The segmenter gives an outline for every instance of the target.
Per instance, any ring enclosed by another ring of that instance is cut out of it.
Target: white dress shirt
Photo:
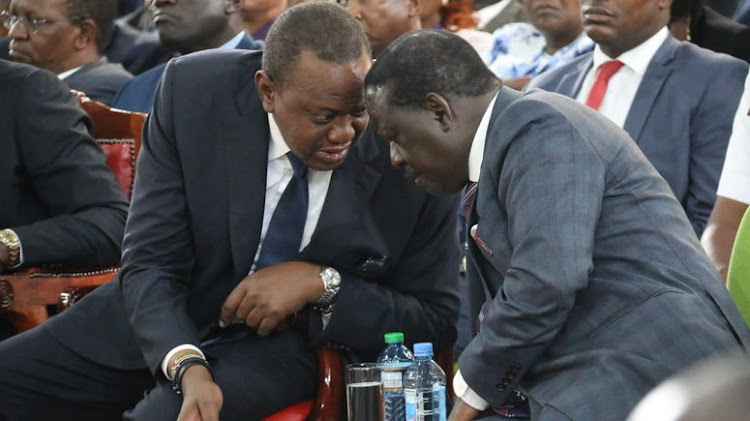
[[[257,262],[273,213],[277,206],[285,189],[291,180],[294,172],[291,163],[286,155],[290,150],[281,133],[272,114],[268,114],[268,120],[270,131],[264,210],[260,240],[250,273],[253,273],[256,269]],[[331,180],[332,171],[318,171],[308,167],[307,173],[309,200],[307,216],[300,246],[300,251],[308,245],[319,220]],[[161,364],[161,368],[167,378],[171,379],[167,369],[168,362],[179,352],[187,350],[192,350],[204,356],[202,352],[193,345],[183,344],[174,348],[167,353]],[[324,315],[324,328],[330,315]]]
[[[726,156],[717,191],[717,195],[750,205],[750,117],[748,113],[750,109],[750,72],[746,79],[744,92],[735,115],[732,132],[728,146]]]
[[[585,103],[596,77],[597,71],[604,62],[612,60],[620,60],[624,65],[609,81],[606,93],[598,111],[607,117],[620,127],[623,128],[634,99],[647,68],[655,54],[668,37],[668,29],[664,27],[651,37],[636,47],[623,53],[618,57],[609,57],[603,53],[599,45],[595,46],[593,56],[593,65],[586,75],[576,99],[581,103]]]
[[[498,95],[500,91],[498,91],[490,102],[481,120],[473,139],[469,154],[468,170],[469,172],[469,180],[473,182],[478,182],[481,171],[486,140],[490,120]],[[463,378],[459,369],[454,377],[453,386],[455,394],[468,405],[480,411],[485,409],[489,406],[488,402],[483,399],[469,387]]]
[[[82,68],[84,66],[79,66],[72,69],[62,72],[57,75],[60,80],[64,80]]]

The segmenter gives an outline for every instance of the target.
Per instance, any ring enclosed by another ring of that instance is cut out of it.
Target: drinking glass
[[[384,419],[384,405],[380,372],[375,363],[358,363],[346,365],[346,386],[347,408],[348,421],[380,421]]]

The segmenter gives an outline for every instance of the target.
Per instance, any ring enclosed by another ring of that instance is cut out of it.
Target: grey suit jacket
[[[622,421],[641,397],[662,380],[696,360],[747,342],[750,334],[668,186],[625,132],[596,112],[563,96],[536,90],[523,95],[503,87],[492,112],[482,166],[475,212],[469,224],[477,224],[477,241],[470,240],[471,282],[481,281],[494,298],[479,333],[459,358],[460,369],[468,384],[495,408],[501,405],[515,386],[523,386],[532,400],[532,420],[562,419],[550,415],[559,411],[572,420]]]
[[[678,41],[670,36],[659,49],[649,65],[636,94],[623,128],[628,132],[651,162],[666,180],[683,207],[696,233],[701,236],[716,199],[716,191],[732,126],[733,117],[743,90],[748,65],[740,60],[703,49],[692,44]],[[593,64],[593,53],[589,53],[532,80],[527,89],[536,87],[575,98],[580,90],[586,74]]]
[[[269,137],[268,119],[252,78],[261,65],[261,53],[238,50],[210,50],[175,58],[167,64],[147,123],[123,246],[123,268],[118,281],[99,288],[46,326],[64,343],[83,356],[109,366],[123,368],[148,367],[157,374],[160,360],[175,346],[188,343],[199,346],[202,338],[217,325],[220,309],[229,292],[249,273],[260,237],[264,208]],[[311,317],[309,331],[312,342],[350,349],[353,357],[373,361],[382,346],[383,332],[402,330],[410,341],[434,341],[439,350],[455,342],[458,313],[458,244],[455,231],[456,196],[433,197],[421,191],[399,171],[390,166],[388,143],[367,129],[341,166],[334,170],[319,221],[308,246],[302,252],[301,260],[337,268],[343,279],[336,306],[324,331],[320,317]],[[86,320],[100,321],[83,333],[78,327]]]
[[[0,154],[4,162],[0,167],[0,228],[11,228],[18,234],[22,244],[25,265],[50,264],[54,263],[80,266],[111,265],[119,262],[120,249],[128,206],[127,199],[105,162],[104,153],[89,135],[91,121],[69,92],[67,86],[51,73],[28,65],[0,60]]]
[[[117,63],[110,63],[106,57],[102,57],[98,60],[87,64],[64,80],[70,88],[86,93],[89,98],[110,105],[120,87],[134,77],[123,68],[121,64]]]

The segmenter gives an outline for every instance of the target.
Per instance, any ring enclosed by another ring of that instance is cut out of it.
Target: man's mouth
[[[603,23],[611,21],[614,17],[613,13],[605,8],[588,6],[584,6],[582,9],[582,15],[585,23]]]
[[[314,153],[319,159],[327,164],[332,165],[339,164],[344,161],[350,149],[351,144],[349,144],[344,147],[328,148],[324,148],[319,150]]]

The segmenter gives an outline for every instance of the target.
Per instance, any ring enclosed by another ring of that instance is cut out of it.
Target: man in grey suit
[[[109,105],[119,88],[133,76],[119,64],[109,63],[102,53],[113,24],[117,6],[116,0],[12,0],[8,12],[2,15],[2,23],[9,31],[9,56],[11,60],[32,65],[53,72],[71,88],[86,93],[90,98]]]
[[[391,162],[413,176],[416,184],[433,193],[458,190],[468,181],[478,181],[475,205],[470,206],[469,277],[480,295],[486,289],[494,298],[484,306],[481,330],[462,354],[454,383],[458,399],[450,420],[470,420],[488,404],[499,409],[515,388],[528,394],[533,420],[623,420],[638,400],[663,379],[696,360],[748,343],[750,334],[667,185],[627,134],[601,115],[565,97],[537,90],[523,94],[506,87],[484,66],[479,56],[460,38],[444,32],[424,31],[405,35],[385,49],[365,79],[367,105],[377,131],[391,141]]]
[[[740,98],[748,65],[740,60],[714,53],[685,42],[679,42],[670,35],[666,27],[670,14],[670,0],[584,0],[582,6],[584,29],[589,37],[597,43],[594,51],[533,79],[526,89],[536,87],[568,96],[589,104],[628,132],[660,174],[664,177],[686,212],[696,234],[701,236],[716,199],[716,190],[732,126],[732,119]],[[597,85],[606,80],[604,69],[613,64],[619,66],[608,82],[603,84],[606,91],[597,106],[594,101]]]

